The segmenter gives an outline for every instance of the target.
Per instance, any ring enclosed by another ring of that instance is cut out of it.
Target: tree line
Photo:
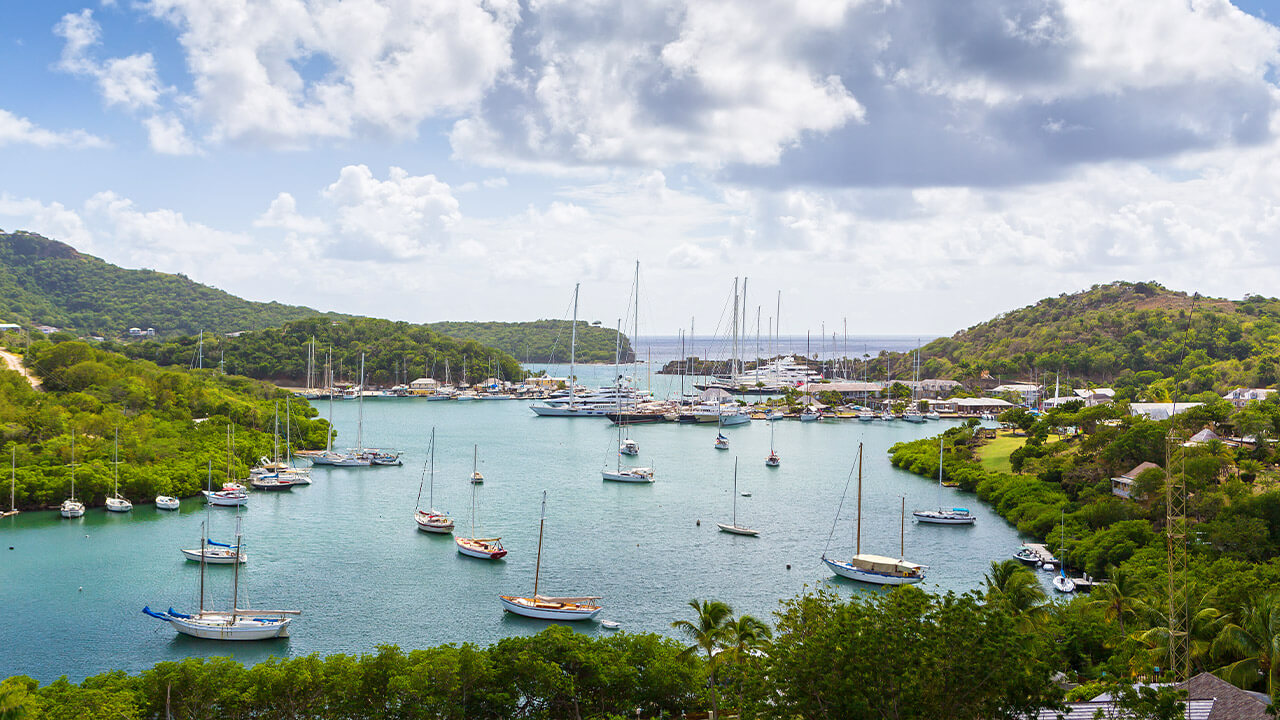
[[[215,367],[227,373],[302,385],[308,380],[309,354],[312,386],[325,386],[326,363],[331,367],[336,382],[358,383],[362,354],[367,385],[382,386],[405,384],[423,376],[443,381],[477,383],[487,379],[520,380],[525,376],[517,360],[507,353],[473,340],[454,338],[421,325],[370,318],[338,320],[311,318],[285,323],[282,327],[260,330],[233,337],[205,336],[202,344],[198,336],[186,336],[158,342],[148,341],[108,345],[109,349],[164,365]],[[314,353],[307,350],[314,340]]]
[[[979,593],[938,596],[909,587],[894,592],[841,598],[830,592],[812,592],[783,602],[772,626],[750,616],[737,616],[721,601],[692,601],[692,617],[672,623],[689,644],[652,633],[587,635],[554,625],[533,636],[504,638],[485,648],[467,643],[407,651],[386,645],[369,654],[273,658],[249,669],[225,657],[159,663],[139,673],[107,672],[73,683],[65,677],[43,686],[22,675],[0,681],[0,718],[36,720],[89,717],[203,719],[442,719],[463,718],[582,719],[679,717],[713,709],[746,718],[1017,718],[1060,703],[1061,691],[1050,680],[1057,656],[1052,643],[999,602]]]

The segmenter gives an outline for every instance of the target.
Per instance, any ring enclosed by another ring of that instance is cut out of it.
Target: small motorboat
[[[616,630],[620,628],[620,624],[618,622],[611,620],[604,620],[600,622],[600,623],[603,628],[610,630]]]
[[[1023,563],[1032,567],[1037,567],[1041,561],[1039,555],[1029,547],[1023,546],[1013,554],[1013,558]]]
[[[637,456],[639,453],[639,446],[637,442],[628,438],[620,446],[619,450],[620,454],[630,456]]]
[[[169,496],[160,495],[155,498],[155,505],[157,510],[162,510],[175,511],[180,509],[180,501],[178,498]]]
[[[231,490],[213,491],[205,490],[201,492],[206,498],[207,504],[218,506],[242,506],[247,504],[248,500],[248,494],[243,490]]]

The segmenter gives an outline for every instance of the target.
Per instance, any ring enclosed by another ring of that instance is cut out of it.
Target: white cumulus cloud
[[[448,185],[432,175],[412,176],[401,168],[391,167],[386,180],[378,180],[366,165],[342,167],[338,179],[321,193],[334,207],[334,227],[344,242],[338,252],[345,255],[404,258],[421,255],[428,247],[446,242],[451,229],[461,218],[459,204]]]
[[[39,127],[28,119],[18,116],[0,108],[0,147],[11,144],[27,144],[45,148],[56,147],[90,148],[107,146],[106,140],[81,130],[58,132]]]

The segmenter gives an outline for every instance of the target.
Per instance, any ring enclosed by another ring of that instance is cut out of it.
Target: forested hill
[[[523,362],[538,363],[569,363],[572,322],[564,320],[538,320],[529,322],[438,322],[427,325],[433,330],[452,337],[470,339],[502,350]],[[614,361],[618,332],[613,328],[606,328],[578,321],[576,358],[578,362],[609,363]],[[629,340],[625,335],[621,338],[622,362],[631,362],[633,358]]]
[[[308,344],[314,339],[315,349],[312,361],[312,378],[315,386],[323,386],[324,365],[331,351],[335,381],[358,383],[360,356],[365,354],[365,376],[369,384],[384,386],[430,377],[457,382],[464,379],[472,384],[493,377],[508,380],[523,378],[519,363],[507,353],[471,340],[464,340],[440,334],[426,326],[371,318],[355,318],[339,321],[326,318],[311,318],[289,322],[280,327],[245,333],[235,337],[205,335],[202,365],[209,367],[221,365],[226,372],[259,379],[302,385],[307,379]],[[107,344],[131,357],[147,359],[162,365],[194,365],[199,351],[197,337],[188,336],[166,340]]]
[[[194,282],[184,276],[143,269],[124,269],[78,251],[68,245],[30,232],[0,233],[0,322],[47,325],[68,329],[83,335],[123,336],[130,327],[154,328],[159,336],[167,337],[205,332],[222,333],[279,326],[291,320],[322,315],[319,311],[305,307],[248,301],[212,287]]]
[[[1227,385],[1270,386],[1277,382],[1280,347],[1280,300],[1250,295],[1239,301],[1193,296],[1151,283],[1114,282],[1078,293],[1049,298],[933,342],[922,349],[926,376],[974,379],[984,371],[1007,378],[1060,371],[1072,377],[1108,382],[1122,376],[1157,373],[1161,376],[1177,375],[1185,389],[1197,392]]]

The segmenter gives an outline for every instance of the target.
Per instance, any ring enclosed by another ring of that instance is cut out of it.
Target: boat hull
[[[737,535],[750,536],[758,536],[759,532],[758,530],[751,529],[723,523],[717,523],[718,528],[723,532]]]
[[[1055,588],[1058,592],[1065,593],[1073,593],[1076,589],[1073,581],[1061,575],[1057,575],[1052,581]]]
[[[420,531],[436,534],[449,534],[453,532],[455,525],[452,519],[445,516],[418,511],[415,515],[415,521]]]
[[[205,564],[235,564],[237,560],[237,554],[233,551],[220,549],[215,551],[206,550],[204,560]],[[181,549],[182,553],[187,560],[195,562],[201,562],[201,551],[198,549]],[[247,561],[247,555],[241,553],[238,557],[239,562],[243,564]]]
[[[223,623],[216,620],[188,619],[172,617],[167,621],[179,632],[192,637],[215,640],[240,641],[266,640],[288,636],[288,625],[292,622],[291,618],[277,619],[264,619],[238,618],[233,624],[229,617]]]
[[[595,618],[602,610],[602,606],[538,602],[530,598],[514,596],[498,596],[504,611],[530,618],[548,620],[573,621],[583,621]]]
[[[653,483],[654,479],[652,475],[624,471],[618,472],[602,471],[602,479],[606,481],[628,483]]]
[[[466,538],[455,538],[456,547],[458,552],[465,556],[487,560],[495,560],[503,558],[507,555],[507,550],[499,546],[492,549],[486,549],[493,547],[489,544],[476,541]]]
[[[917,583],[924,579],[923,575],[915,576],[902,576],[879,573],[858,568],[850,564],[823,558],[823,560],[833,572],[842,577],[870,584],[885,585],[904,585]]]
[[[242,493],[226,494],[219,492],[202,491],[206,498],[208,504],[218,506],[242,506],[247,504],[248,500],[247,494]]]
[[[133,507],[132,503],[124,499],[112,498],[108,498],[106,501],[106,510],[109,512],[123,513],[131,511]]]
[[[177,498],[166,496],[158,496],[155,500],[155,505],[157,510],[170,510],[175,511],[180,508],[180,500]]]
[[[955,515],[948,513],[939,513],[935,511],[918,511],[913,513],[913,517],[919,522],[924,523],[946,525],[974,525],[976,518],[971,515],[965,516]]]
[[[530,408],[536,415],[543,417],[566,417],[570,418],[581,417],[587,417],[604,418],[608,416],[609,411],[602,409],[598,409],[578,407],[567,407],[540,405],[531,405]]]
[[[68,501],[63,503],[60,509],[60,514],[62,518],[70,519],[82,517],[85,512],[85,508],[82,503]]]

